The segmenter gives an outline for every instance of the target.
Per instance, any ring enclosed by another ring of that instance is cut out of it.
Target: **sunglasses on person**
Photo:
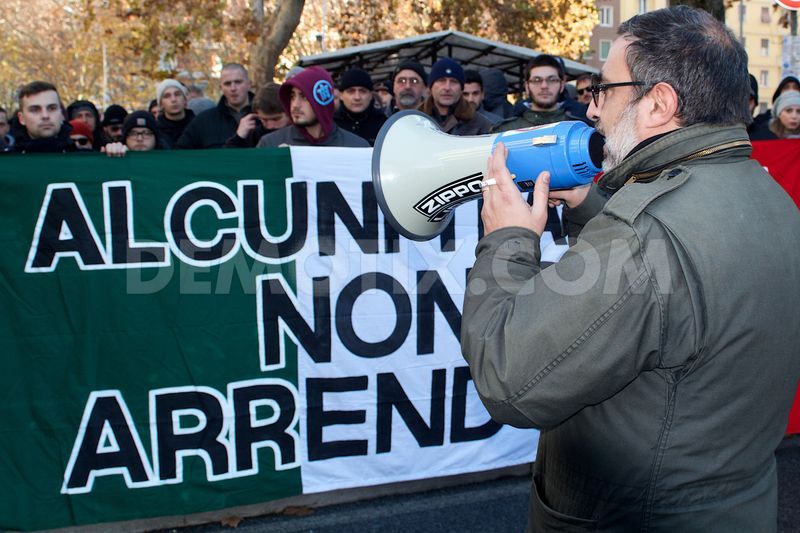
[[[590,91],[590,86],[586,86],[588,87],[580,88],[576,89],[577,94],[581,96],[582,96],[585,92]]]
[[[644,82],[636,81],[609,83],[601,83],[602,81],[599,75],[593,74],[591,78],[591,84],[588,88],[592,95],[593,102],[596,107],[599,106],[599,98],[601,93],[605,93],[609,88],[628,86],[642,86],[646,85]]]
[[[82,146],[86,146],[90,144],[90,142],[88,138],[84,137],[73,137],[73,140],[77,145]]]

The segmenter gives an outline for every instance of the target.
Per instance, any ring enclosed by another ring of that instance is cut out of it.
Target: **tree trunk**
[[[669,5],[684,5],[705,10],[715,18],[725,24],[725,0],[670,0]]]
[[[280,0],[268,19],[262,24],[262,31],[255,49],[253,65],[253,81],[257,87],[262,87],[274,79],[274,71],[281,53],[288,44],[301,18],[305,0]]]

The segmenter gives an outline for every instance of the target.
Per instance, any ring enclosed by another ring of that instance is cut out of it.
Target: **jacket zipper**
[[[645,172],[638,174],[633,174],[625,183],[625,185],[642,181],[653,177],[659,174],[668,167],[679,163],[693,160],[723,151],[728,149],[746,146],[751,146],[751,141],[741,140],[724,143],[717,146],[704,149],[691,154],[683,158],[679,158],[664,165],[655,170]]]

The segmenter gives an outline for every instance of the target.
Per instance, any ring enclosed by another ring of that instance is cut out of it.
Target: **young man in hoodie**
[[[47,153],[72,152],[76,150],[75,144],[70,137],[71,127],[65,123],[60,98],[54,85],[43,81],[34,81],[23,86],[18,93],[19,112],[17,129],[13,133],[15,140],[15,144],[7,149],[11,152],[24,153]]]
[[[176,80],[172,79],[165,79],[158,84],[156,90],[156,98],[159,108],[159,112],[157,120],[157,127],[162,137],[170,147],[175,145],[183,132],[195,116],[192,110],[187,109],[187,98],[188,92],[185,86]]]
[[[338,126],[363,138],[373,145],[381,128],[387,119],[386,115],[375,106],[373,96],[373,83],[369,74],[364,70],[357,68],[352,68],[342,74],[340,81],[341,104],[334,114],[334,120]]]
[[[285,81],[278,92],[283,109],[291,116],[292,124],[262,137],[257,147],[298,146],[370,147],[369,143],[364,139],[337,126],[333,120],[334,110],[334,88],[331,76],[325,69],[318,67],[309,67]]]

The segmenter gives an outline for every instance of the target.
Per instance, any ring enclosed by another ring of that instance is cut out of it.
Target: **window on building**
[[[770,7],[761,7],[761,22],[764,23],[770,23],[771,21]]]
[[[769,72],[765,70],[761,70],[763,71],[760,71],[759,82],[760,86],[765,87],[769,86]]]
[[[646,13],[647,11],[647,0],[639,0],[639,13]]]
[[[606,61],[608,57],[612,42],[611,40],[604,40],[602,38],[599,42],[599,57],[600,61]]]
[[[599,9],[599,18],[600,20],[599,25],[603,27],[613,27],[614,23],[613,18],[613,6],[601,6]]]
[[[769,39],[761,39],[761,55],[764,56],[769,56]]]

